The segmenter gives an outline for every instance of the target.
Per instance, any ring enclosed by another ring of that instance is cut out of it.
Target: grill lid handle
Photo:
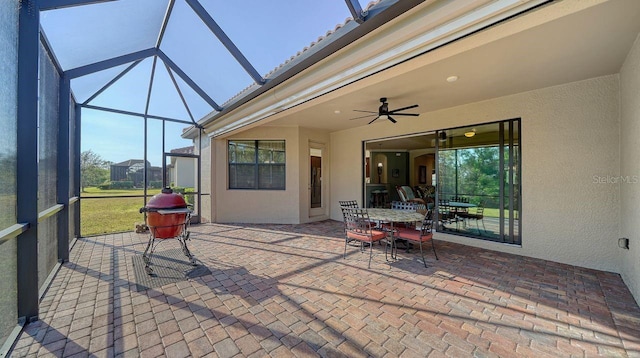
[[[162,188],[161,192],[164,194],[172,194],[173,192],[173,190],[169,187],[164,187],[166,188]]]

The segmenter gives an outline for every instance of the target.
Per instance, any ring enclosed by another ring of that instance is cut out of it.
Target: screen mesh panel
[[[8,227],[16,223],[16,180],[17,140],[16,136],[17,130],[17,73],[18,69],[17,38],[17,1],[3,1],[0,6],[0,59],[2,74],[2,86],[0,86],[0,126],[2,130],[0,134],[0,181],[3,185],[0,185],[0,230]]]
[[[116,109],[139,113],[144,113],[146,105],[150,77],[153,60],[152,57],[144,60],[90,102],[91,105]]]
[[[0,346],[4,343],[8,336],[16,325],[18,321],[17,312],[17,239],[14,238],[0,244],[0,289],[2,293],[0,296]]]
[[[169,122],[165,122],[165,151],[170,152],[173,150],[193,146],[193,141],[189,139],[185,139],[181,137],[181,135],[185,129],[189,127],[189,125],[185,124]]]
[[[42,211],[57,204],[57,153],[59,102],[59,86],[60,78],[43,45],[40,46],[39,85],[38,130],[38,187],[38,211]],[[55,239],[55,236],[50,239]]]
[[[130,66],[132,64],[125,64],[91,74],[73,79],[71,81],[71,87],[76,99],[79,103],[83,103],[109,82]]]
[[[60,77],[44,47],[41,44],[40,49],[39,82],[38,138],[38,211],[41,212],[57,204],[57,166],[59,99],[59,89]],[[58,244],[57,215],[39,221],[38,228],[38,286],[41,287],[57,262],[57,248]]]
[[[199,1],[207,14],[224,32],[237,51],[227,49],[212,29],[185,0],[176,0],[165,28],[165,16],[169,7],[169,0],[118,0],[45,11],[41,14],[42,26],[63,70],[75,69],[157,47],[221,107],[255,83],[255,79],[247,72],[256,72],[263,77],[331,33],[351,15],[343,0],[260,1],[256,0],[245,2],[240,6],[233,2],[217,0]],[[147,88],[151,78],[150,71],[142,71],[117,81],[127,81],[127,85],[122,85],[108,96],[90,104],[142,113],[146,103]],[[152,80],[159,83],[151,96],[150,113],[161,116],[183,119],[188,118],[172,80],[168,80],[165,65],[162,61],[158,61],[158,75]],[[121,65],[72,80],[72,88],[78,101],[83,103],[130,64]],[[173,69],[172,73],[196,121],[212,111],[213,107],[182,80]],[[241,63],[243,56],[249,64],[246,69]]]
[[[74,221],[78,206],[79,206],[79,201],[75,201],[77,202],[70,204],[68,212],[69,214],[69,242],[73,241],[74,238],[76,238],[75,227],[75,223]]]
[[[153,114],[161,116],[190,121],[190,118],[186,108],[182,101],[180,94],[174,85],[168,71],[161,60],[157,60],[149,106],[149,114]],[[196,120],[200,118],[193,118]]]
[[[144,216],[138,210],[144,206],[143,198],[100,198],[98,199],[81,199],[81,236],[90,236],[116,232],[134,231],[136,223],[144,221]]]
[[[67,8],[42,12],[41,23],[63,69],[67,70],[142,50],[154,47],[169,0],[121,0]]]
[[[0,89],[0,142],[0,186],[0,231],[16,223],[16,166],[17,144],[16,136],[17,130],[17,93],[18,49],[17,39],[18,35],[18,0],[0,1],[0,55],[0,70],[2,74],[2,85]],[[4,342],[17,323],[17,247],[15,238],[0,243],[0,347]]]
[[[213,108],[188,85],[173,71],[171,71],[176,82],[188,105],[190,110],[196,121],[213,111]]]
[[[48,276],[55,266],[57,262],[58,252],[58,240],[57,242],[58,233],[57,216],[55,215],[39,221],[38,228],[38,287],[42,288],[42,287]]]
[[[81,151],[86,155],[88,151],[95,155],[93,160],[87,163],[81,171],[81,184],[85,191],[80,195],[132,195],[131,191],[136,187],[141,188],[144,162],[144,121],[141,117],[123,115],[99,111],[83,109],[82,126],[81,125],[82,136]],[[113,185],[102,190],[97,187],[106,182]]]
[[[254,82],[251,78],[238,63],[218,39],[183,0],[177,0],[174,8],[172,17],[169,22],[161,48],[182,70],[220,105]]]

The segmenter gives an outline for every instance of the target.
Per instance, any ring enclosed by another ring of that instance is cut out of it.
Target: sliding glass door
[[[507,243],[520,244],[520,211],[521,207],[520,188],[520,120],[509,120],[501,122],[444,130],[437,132],[437,189],[440,231]]]

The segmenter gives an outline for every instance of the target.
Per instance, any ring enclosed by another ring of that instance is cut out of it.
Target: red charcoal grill
[[[150,199],[146,206],[140,209],[140,213],[146,212],[146,222],[150,232],[150,236],[148,244],[143,254],[143,260],[145,264],[145,271],[150,275],[154,272],[150,266],[153,253],[157,245],[156,240],[173,239],[178,239],[181,245],[182,251],[189,260],[192,265],[196,266],[196,260],[188,249],[186,241],[189,240],[190,233],[188,227],[190,220],[191,212],[182,196],[173,192],[171,188],[163,188],[161,193],[154,196]]]

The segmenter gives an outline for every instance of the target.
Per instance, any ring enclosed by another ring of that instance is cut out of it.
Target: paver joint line
[[[439,241],[436,233],[435,242],[440,260],[427,258],[427,270],[417,258],[415,250],[398,252],[398,260],[389,265],[384,260],[384,246],[375,246],[376,255],[371,269],[367,269],[368,259],[354,251],[348,260],[343,260],[344,239],[342,222],[326,221],[300,225],[259,225],[205,224],[192,226],[192,252],[211,273],[138,292],[132,258],[143,253],[147,237],[141,234],[127,233],[77,239],[68,263],[61,265],[40,305],[41,320],[27,325],[16,344],[11,357],[51,355],[64,357],[87,353],[97,356],[223,356],[400,356],[457,356],[638,355],[640,310],[619,275]],[[166,241],[165,250],[180,248]]]

